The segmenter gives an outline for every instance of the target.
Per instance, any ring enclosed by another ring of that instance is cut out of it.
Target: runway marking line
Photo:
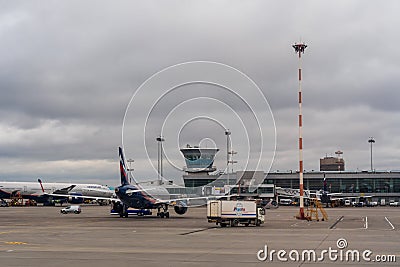
[[[365,220],[364,229],[368,229],[368,218],[366,215]]]
[[[387,217],[384,217],[385,219],[389,224],[392,228],[392,230],[395,230],[395,228],[392,223],[391,223]]]
[[[329,229],[333,229],[340,221],[343,221],[344,216],[342,216],[337,220],[336,221],[333,225],[331,225]]]

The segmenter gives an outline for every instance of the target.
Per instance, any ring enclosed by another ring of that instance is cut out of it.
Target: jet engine
[[[187,209],[187,207],[183,206],[174,206],[174,210],[177,214],[182,215],[185,213],[186,213]]]
[[[188,208],[187,205],[188,204],[184,201],[180,201],[174,206],[174,210],[177,214],[182,215],[186,213]]]

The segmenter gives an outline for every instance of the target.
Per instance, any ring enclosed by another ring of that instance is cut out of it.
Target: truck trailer
[[[217,200],[207,201],[207,216],[208,222],[213,223],[222,227],[226,227],[228,224],[232,227],[238,226],[240,224],[247,226],[252,225],[259,226],[264,223],[265,211],[263,207],[257,205],[256,201],[239,201]]]

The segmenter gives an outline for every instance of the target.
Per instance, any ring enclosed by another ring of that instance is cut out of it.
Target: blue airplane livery
[[[124,153],[121,147],[119,147],[119,151],[120,163],[119,162],[121,185],[115,188],[115,192],[120,201],[114,201],[113,210],[118,213],[122,217],[128,217],[128,208],[132,208],[141,210],[152,209],[157,209],[157,216],[161,218],[169,218],[170,214],[169,213],[168,206],[173,206],[175,213],[182,215],[186,213],[188,208],[188,204],[190,200],[198,199],[202,199],[206,200],[211,198],[205,197],[199,197],[185,198],[171,199],[169,193],[165,187],[158,185],[148,188],[144,188],[135,181],[135,185],[129,183],[126,169]]]

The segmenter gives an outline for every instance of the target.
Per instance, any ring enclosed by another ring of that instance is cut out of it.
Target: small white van
[[[61,209],[61,211],[59,211],[63,214],[72,213],[78,214],[81,213],[81,209],[79,205],[75,205],[77,206],[68,206],[65,208]]]

